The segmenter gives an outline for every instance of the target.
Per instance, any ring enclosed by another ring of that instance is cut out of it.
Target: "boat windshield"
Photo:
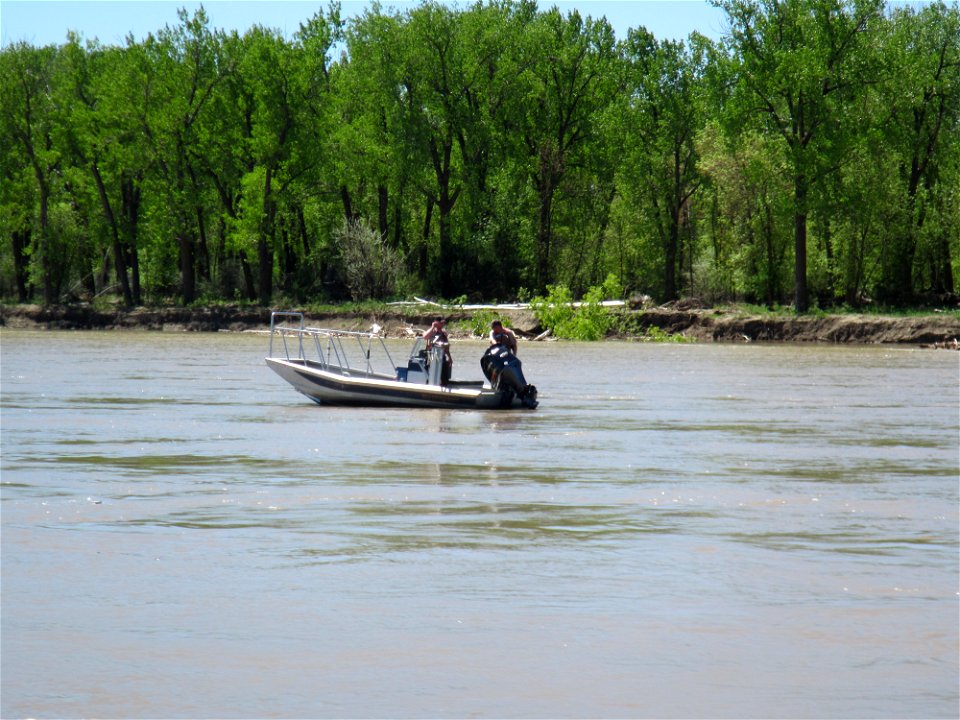
[[[416,340],[410,352],[410,358],[412,359],[420,357],[425,357],[425,353],[426,349],[424,340],[422,336],[416,338]]]

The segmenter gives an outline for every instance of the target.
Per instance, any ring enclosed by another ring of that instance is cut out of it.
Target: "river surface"
[[[300,396],[265,366],[266,337],[253,335],[2,331],[2,718],[956,718],[958,714],[958,510],[960,353],[909,348],[764,345],[521,344],[525,375],[540,388],[541,405],[536,411],[492,412],[323,408]],[[454,378],[479,377],[480,343],[454,344]]]

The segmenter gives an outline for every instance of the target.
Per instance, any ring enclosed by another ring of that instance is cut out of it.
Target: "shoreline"
[[[950,313],[903,317],[895,316],[851,314],[782,316],[754,314],[714,308],[677,309],[660,307],[651,309],[624,309],[619,326],[628,330],[609,335],[607,339],[643,340],[647,330],[653,327],[670,334],[678,334],[699,342],[734,343],[757,342],[852,344],[904,344],[957,349],[960,342],[960,318]],[[48,330],[111,330],[177,332],[239,332],[269,329],[271,309],[222,306],[199,308],[164,307],[123,310],[98,310],[88,305],[66,305],[43,307],[35,305],[0,306],[0,328]],[[475,312],[468,309],[413,306],[404,309],[390,310],[304,313],[309,325],[368,332],[375,324],[389,337],[409,337],[428,327],[434,316],[440,313],[448,318],[448,334],[459,339],[473,337],[469,331],[457,331],[456,323],[470,320]],[[532,339],[543,332],[530,310],[504,308],[496,310],[523,338]]]

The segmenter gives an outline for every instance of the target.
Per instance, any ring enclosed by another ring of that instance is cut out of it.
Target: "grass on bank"
[[[928,317],[950,317],[960,320],[960,308],[898,307],[883,305],[874,305],[855,307],[843,304],[824,309],[815,307],[803,313],[799,313],[790,305],[783,306],[777,305],[772,307],[747,303],[725,303],[714,306],[713,310],[730,314],[744,316],[759,316],[779,318],[814,317],[831,317],[854,316],[906,318],[913,317],[921,318]]]

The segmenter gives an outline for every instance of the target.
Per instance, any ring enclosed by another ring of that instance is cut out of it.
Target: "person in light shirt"
[[[453,361],[449,346],[449,339],[444,329],[444,320],[440,317],[436,317],[429,330],[423,336],[428,351],[435,344],[443,346],[444,356],[443,363],[441,369],[441,385],[447,385],[450,379],[452,372]]]
[[[501,320],[494,320],[491,325],[491,330],[489,338],[491,345],[502,345],[506,347],[515,355],[517,354],[517,339],[515,334],[511,329],[503,326]]]

